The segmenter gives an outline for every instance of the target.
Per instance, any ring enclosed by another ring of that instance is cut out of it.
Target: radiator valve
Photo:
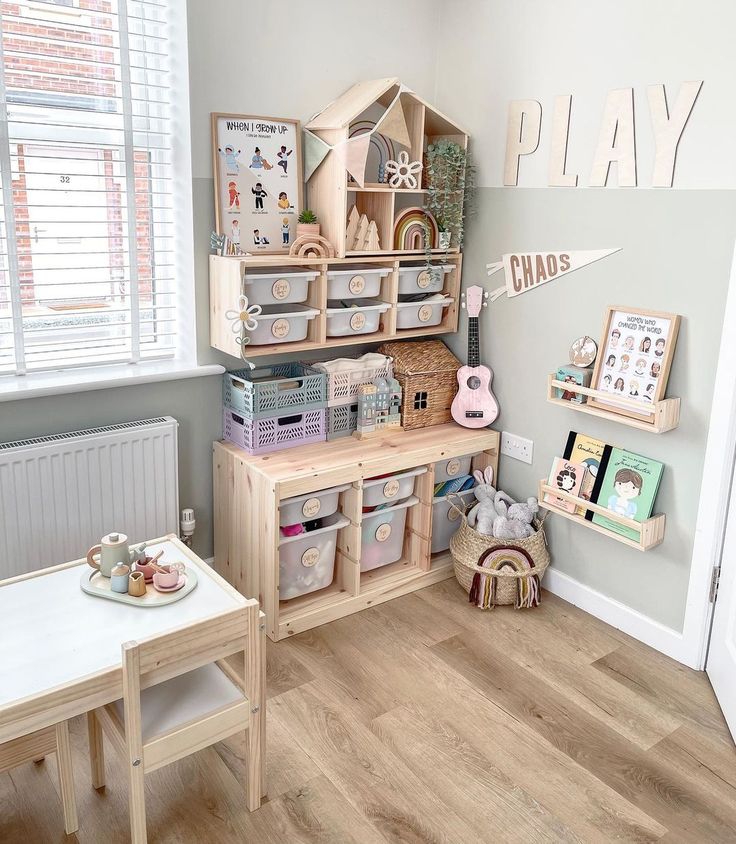
[[[191,547],[192,543],[192,540],[196,525],[194,514],[194,510],[190,508],[186,508],[181,511],[180,532],[182,541],[187,547]]]

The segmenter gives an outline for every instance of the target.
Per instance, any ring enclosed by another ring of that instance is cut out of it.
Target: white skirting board
[[[683,634],[652,619],[616,600],[607,596],[559,571],[550,566],[544,576],[543,588],[647,645],[688,666],[697,669],[701,667],[689,648],[686,648]]]

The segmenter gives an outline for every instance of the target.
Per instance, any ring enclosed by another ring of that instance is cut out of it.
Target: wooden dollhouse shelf
[[[607,392],[601,391],[567,382],[556,381],[555,374],[550,374],[548,381],[547,402],[601,418],[608,419],[641,430],[659,434],[666,432],[678,427],[680,418],[680,398],[669,398],[648,404],[638,402]],[[585,396],[594,398],[612,405],[611,409],[560,399],[557,395],[558,389]],[[639,419],[623,414],[627,412],[634,412],[644,417]]]
[[[410,253],[395,257],[367,256],[357,252],[358,258],[291,258],[287,256],[210,256],[210,345],[240,360],[241,348],[225,314],[234,308],[242,291],[242,281],[250,269],[269,267],[310,267],[319,271],[319,276],[310,282],[310,293],[305,303],[320,312],[309,324],[307,337],[303,341],[247,346],[248,359],[269,355],[302,353],[314,350],[329,350],[347,346],[384,342],[390,340],[451,333],[457,331],[461,280],[462,256],[455,250],[435,250],[439,260],[452,266],[452,270],[444,274],[444,291],[452,301],[443,311],[441,322],[437,325],[403,329],[397,329],[399,269],[404,264],[424,259],[423,253]],[[360,334],[338,337],[328,337],[326,331],[327,285],[327,270],[344,264],[374,266],[379,265],[392,270],[383,279],[379,298],[391,306],[382,316],[378,331],[371,334]]]
[[[569,494],[551,486],[545,478],[539,481],[538,499],[540,506],[553,513],[641,551],[646,551],[660,544],[664,540],[665,522],[665,514],[658,514],[640,522],[621,516],[602,506]],[[638,539],[632,539],[617,533],[601,525],[588,520],[582,515],[576,512],[569,512],[544,501],[544,494],[550,494],[557,498],[594,512],[634,531],[638,534]]]
[[[267,634],[275,641],[454,576],[450,553],[431,555],[431,540],[435,461],[475,453],[473,468],[481,470],[490,465],[497,469],[499,434],[491,429],[469,430],[450,423],[406,432],[396,432],[364,441],[351,438],[303,446],[255,457],[228,442],[216,442],[213,446],[215,525],[215,569],[243,594],[258,597],[267,618]],[[328,587],[285,601],[279,601],[279,511],[282,500],[346,484],[350,487],[340,494],[339,510],[351,522],[338,532],[334,579]],[[427,470],[416,477],[414,494],[419,500],[408,510],[402,557],[395,563],[365,572],[360,571],[364,479],[425,466]]]

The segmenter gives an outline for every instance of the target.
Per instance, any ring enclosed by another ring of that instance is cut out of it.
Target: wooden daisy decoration
[[[257,320],[254,318],[262,313],[262,307],[259,305],[249,305],[249,299],[242,294],[238,297],[236,309],[230,309],[226,311],[225,316],[231,323],[231,328],[233,333],[239,335],[236,339],[236,343],[241,347],[241,357],[247,364],[248,362],[245,357],[245,346],[250,342],[250,338],[246,332],[254,330],[257,326]],[[254,364],[249,364],[252,369]]]
[[[419,174],[422,169],[422,163],[419,161],[410,162],[408,152],[402,150],[398,157],[398,161],[388,160],[385,165],[385,172],[390,175],[389,184],[391,188],[401,188],[416,189],[418,186],[418,181],[415,174]]]

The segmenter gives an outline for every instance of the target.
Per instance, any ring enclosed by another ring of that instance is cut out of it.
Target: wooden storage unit
[[[344,259],[291,258],[282,256],[210,256],[210,343],[212,347],[240,359],[241,348],[236,341],[238,336],[225,316],[226,311],[236,308],[237,299],[243,291],[243,279],[249,269],[268,267],[313,267],[319,269],[320,274],[310,285],[309,297],[305,304],[320,310],[320,314],[310,321],[307,338],[299,342],[257,346],[249,345],[246,354],[249,359],[266,355],[298,353],[316,349],[329,349],[352,345],[449,333],[457,331],[461,280],[462,255],[457,253],[442,256],[442,262],[453,265],[453,270],[444,275],[444,291],[454,300],[444,311],[441,323],[435,326],[396,330],[396,305],[398,301],[398,269],[403,264],[416,262],[416,255],[389,257],[378,256]],[[357,334],[351,337],[327,338],[325,310],[327,306],[327,270],[345,264],[390,267],[392,271],[383,281],[379,298],[392,306],[382,317],[379,331],[371,334]]]
[[[499,434],[491,429],[468,430],[451,423],[409,432],[390,433],[377,439],[360,441],[352,438],[300,447],[255,458],[230,443],[217,442],[213,445],[215,569],[244,595],[258,598],[267,617],[267,634],[275,641],[336,619],[453,576],[452,561],[448,552],[431,556],[430,549],[434,477],[433,464],[441,460],[475,453],[473,468],[482,469],[491,464],[497,474]],[[351,522],[338,533],[335,578],[329,587],[287,601],[279,602],[279,507],[282,500],[346,483],[351,486],[340,494],[340,510]],[[409,509],[401,559],[396,563],[364,573],[360,571],[363,480],[368,478],[427,465],[428,471],[417,477],[414,494],[420,501]]]
[[[341,156],[330,154],[308,181],[308,206],[316,213],[321,225],[321,233],[334,245],[337,256],[361,257],[367,253],[346,249],[346,220],[351,207],[356,204],[359,211],[377,222],[380,239],[380,251],[372,254],[394,254],[423,255],[424,249],[397,252],[393,247],[393,227],[397,212],[395,197],[400,194],[413,195],[411,205],[422,206],[424,201],[423,172],[416,189],[394,189],[385,183],[366,181],[363,188],[349,180]],[[332,146],[349,138],[352,124],[364,117],[378,115],[388,107],[400,91],[400,82],[396,77],[359,82],[335,100],[304,127]],[[412,91],[402,90],[400,98],[411,146],[407,150],[410,161],[423,161],[428,143],[444,138],[467,147],[469,134]],[[455,246],[448,251],[457,255],[459,249]],[[434,249],[435,253],[444,255],[446,250]]]

